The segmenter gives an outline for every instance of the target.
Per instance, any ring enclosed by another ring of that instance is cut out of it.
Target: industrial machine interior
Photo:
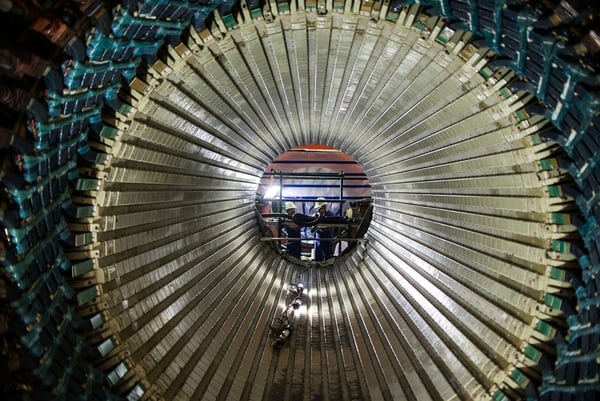
[[[0,90],[1,212],[0,271],[1,395],[9,400],[122,401],[254,400],[273,401],[405,400],[410,401],[579,401],[600,399],[600,222],[600,100],[599,96],[600,4],[583,0],[122,0],[0,0]],[[314,256],[315,231],[335,225],[334,254],[323,261]],[[303,227],[301,257],[290,257],[282,226],[293,223]],[[314,214],[324,204],[332,211],[331,221]],[[277,184],[275,195],[265,196],[268,186]]]

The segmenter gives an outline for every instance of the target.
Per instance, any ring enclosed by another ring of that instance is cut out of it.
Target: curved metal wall
[[[405,6],[395,14],[379,3],[329,4],[334,12],[318,14],[316,5],[272,5],[273,21],[243,5],[237,18],[217,16],[209,29],[185,33],[183,44],[172,43],[140,74],[105,112],[103,126],[89,136],[88,146],[99,154],[92,165],[80,165],[69,226],[73,236],[67,249],[76,294],[75,307],[87,328],[86,341],[95,355],[93,377],[101,386],[128,399],[318,400],[472,400],[586,396],[597,392],[593,359],[588,367],[575,366],[579,378],[563,379],[561,367],[574,368],[559,350],[568,314],[573,319],[576,301],[571,285],[579,283],[582,259],[574,199],[565,193],[571,182],[564,165],[551,119],[535,114],[535,97],[510,68],[487,66],[494,52],[473,46],[468,32],[445,27],[447,20],[421,13],[418,6]],[[265,166],[286,149],[309,143],[325,143],[350,154],[364,167],[373,188],[374,212],[366,243],[328,267],[298,266],[281,259],[260,237],[254,214],[255,192]],[[303,282],[302,305],[292,313],[293,330],[287,347],[274,349],[268,332],[290,303],[289,284]]]

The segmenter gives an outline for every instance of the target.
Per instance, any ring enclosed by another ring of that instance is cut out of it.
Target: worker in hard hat
[[[300,227],[291,221],[288,221],[286,220],[283,225],[282,230],[285,236],[289,238],[286,244],[286,254],[294,257],[301,260],[301,240],[298,238],[301,238],[301,231]],[[295,213],[296,207],[294,203],[287,201],[284,206],[286,213],[289,217],[289,220],[291,220]]]
[[[334,236],[334,228],[331,226],[322,224],[318,224],[315,228],[315,240],[314,244],[315,256],[315,261],[324,261],[332,257],[333,257],[333,241],[331,240]],[[328,210],[328,203],[325,199],[320,197],[317,200],[315,208],[317,209],[317,216],[321,218],[326,217],[332,217],[334,216],[332,212]],[[325,239],[322,241],[318,239]]]

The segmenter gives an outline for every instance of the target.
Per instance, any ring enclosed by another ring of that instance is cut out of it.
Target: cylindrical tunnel
[[[200,7],[193,2],[162,1],[151,6],[125,3],[112,9],[113,46],[94,39],[100,30],[88,35],[86,60],[64,65],[65,99],[88,91],[104,95],[104,103],[55,117],[39,127],[33,142],[39,154],[62,151],[77,143],[79,154],[75,177],[69,176],[73,189],[57,203],[65,215],[68,237],[59,228],[46,234],[59,236],[66,260],[53,267],[68,277],[61,292],[66,306],[47,306],[56,324],[55,341],[43,342],[45,306],[29,324],[31,333],[43,322],[38,337],[19,336],[26,345],[39,343],[35,374],[43,378],[59,365],[63,372],[39,385],[58,399],[197,400],[432,400],[572,399],[598,394],[596,322],[590,314],[587,326],[577,308],[589,277],[581,272],[588,258],[581,227],[586,218],[585,195],[573,195],[585,166],[573,174],[573,151],[560,138],[563,112],[572,83],[564,82],[560,106],[552,103],[553,61],[538,60],[543,75],[535,83],[519,54],[512,56],[510,31],[523,36],[553,11],[514,0],[490,7],[486,2],[462,2],[450,11],[445,1],[428,8],[386,2],[292,2],[242,3],[230,13],[214,13],[203,30],[176,19],[182,9]],[[326,144],[347,153],[362,166],[372,184],[373,216],[364,241],[329,265],[294,263],[282,257],[262,235],[256,217],[256,190],[266,166],[286,150],[305,144]],[[39,139],[68,117],[72,126],[86,112],[90,130],[44,146]],[[92,70],[110,58],[110,69],[131,77],[116,96],[94,81]],[[4,266],[15,283],[28,277],[15,267],[36,249],[33,245]],[[149,55],[151,42],[158,55],[130,68],[127,47]],[[488,10],[505,24],[501,35],[483,27]],[[31,300],[41,292],[33,278],[19,289]],[[46,174],[50,183],[69,174],[60,165]],[[167,44],[148,39],[160,29],[171,33]],[[463,18],[461,24],[461,9],[471,7],[481,20]],[[73,339],[63,332],[67,322],[74,321]],[[15,245],[22,231],[9,231]],[[533,56],[535,46],[517,48]],[[573,334],[581,326],[591,327],[585,334]],[[139,35],[144,26],[156,29]],[[20,303],[9,304],[20,314]]]

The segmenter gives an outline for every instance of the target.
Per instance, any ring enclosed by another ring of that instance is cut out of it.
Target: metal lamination
[[[348,11],[322,15],[302,10],[280,15],[273,21],[247,20],[231,31],[190,31],[187,42],[171,48],[162,60],[166,68],[135,79],[130,88],[132,108],[115,118],[116,138],[105,143],[111,153],[96,194],[96,257],[103,277],[97,289],[105,302],[99,308],[109,323],[100,336],[115,340],[100,366],[124,378],[114,382],[116,392],[140,380],[150,397],[169,400],[487,400],[501,392],[515,399],[526,394],[531,379],[539,380],[540,369],[530,350],[546,350],[554,320],[562,315],[550,301],[568,285],[550,277],[552,268],[568,267],[573,255],[557,245],[573,228],[558,218],[570,203],[548,194],[562,173],[550,174],[555,144],[541,141],[532,126],[543,126],[539,118],[520,111],[532,96],[505,88],[515,75],[507,70],[487,70],[487,51],[468,44],[468,33],[443,31],[443,20],[418,14],[418,7],[406,7],[396,23]],[[307,143],[323,143],[348,153],[363,166],[373,187],[374,210],[366,242],[328,268],[304,268],[283,260],[260,236],[254,215],[254,195],[265,166],[284,150]],[[307,287],[303,304],[294,316],[294,330],[287,348],[274,350],[268,330],[286,304],[286,285],[300,281]]]

